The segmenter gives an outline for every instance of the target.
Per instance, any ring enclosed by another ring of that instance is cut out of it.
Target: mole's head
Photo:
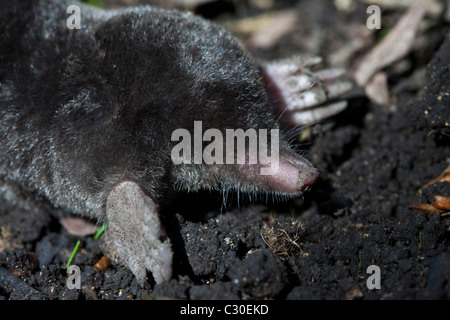
[[[125,125],[142,131],[142,140],[153,141],[144,145],[152,145],[162,149],[176,187],[192,190],[203,188],[216,189],[235,189],[252,192],[270,192],[291,195],[299,194],[316,181],[318,173],[308,161],[293,152],[281,133],[262,80],[261,68],[240,46],[233,37],[220,27],[185,13],[162,14],[158,9],[151,8],[146,11],[129,12],[113,19],[121,19],[120,23],[105,23],[97,34],[101,48],[105,53],[105,60],[120,93],[117,97],[123,107],[120,112]],[[158,153],[141,150],[141,157],[153,157]]]

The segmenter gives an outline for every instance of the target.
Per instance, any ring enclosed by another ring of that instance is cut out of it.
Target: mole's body
[[[81,10],[81,29],[68,29],[66,9],[75,1],[22,1],[3,3],[0,10],[0,196],[9,201],[15,201],[24,194],[46,198],[54,205],[81,214],[109,221],[108,237],[118,256],[133,272],[142,284],[147,270],[152,271],[156,281],[160,282],[170,277],[172,255],[169,241],[162,236],[156,207],[167,189],[175,186],[191,190],[226,188],[230,187],[251,192],[274,192],[289,195],[298,195],[317,178],[317,171],[305,160],[290,150],[287,141],[280,141],[279,169],[276,174],[263,176],[259,174],[260,165],[174,164],[170,153],[174,145],[171,136],[175,129],[184,128],[193,132],[194,121],[201,121],[204,129],[278,129],[278,124],[265,85],[273,79],[273,85],[277,84],[273,71],[263,78],[263,69],[220,27],[190,14],[147,7],[115,11],[96,10],[78,3]]]

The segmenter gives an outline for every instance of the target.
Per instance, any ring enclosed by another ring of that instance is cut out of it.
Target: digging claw
[[[291,123],[297,126],[305,126],[325,119],[333,116],[343,111],[347,106],[347,101],[339,101],[334,103],[314,108],[310,110],[299,112],[293,112],[289,115]]]
[[[341,78],[345,73],[344,69],[336,68],[325,69],[314,72],[307,69],[320,63],[322,59],[318,57],[306,59],[297,56],[289,59],[266,63],[263,68],[264,72],[264,80],[269,97],[273,104],[276,115],[280,117],[280,122],[285,125],[290,126],[309,125],[325,119],[334,115],[345,109],[348,104],[344,101],[340,101],[334,102],[329,100],[338,98],[350,90],[353,85],[350,81]]]
[[[333,69],[328,69],[322,70],[315,72],[315,74],[317,77],[323,81],[327,81],[336,79],[344,75],[345,74],[345,70],[341,68],[331,68]]]

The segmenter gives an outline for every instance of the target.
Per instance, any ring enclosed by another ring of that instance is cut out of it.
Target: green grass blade
[[[79,239],[75,245],[74,250],[73,248],[72,253],[66,265],[66,267],[67,269],[70,265],[75,255],[78,250],[80,244],[80,240]]]
[[[97,240],[105,230],[108,224],[108,222],[105,223],[99,228],[94,236],[94,240]]]

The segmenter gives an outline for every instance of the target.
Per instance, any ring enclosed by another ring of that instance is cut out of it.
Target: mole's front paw
[[[295,58],[266,63],[263,67],[265,86],[271,101],[272,101],[276,115],[280,117],[280,122],[286,125],[291,126],[308,125],[332,116],[340,112],[345,109],[347,105],[347,101],[332,101],[336,98],[348,91],[352,88],[352,82],[340,78],[345,72],[341,69],[326,69],[315,72],[311,72],[308,68],[321,63],[321,58],[302,59],[301,57],[293,57]]]
[[[155,202],[147,195],[144,192],[139,185],[134,182],[126,181],[117,185],[112,189],[107,198],[106,212],[109,223],[106,233],[108,248],[114,251],[116,257],[131,270],[136,277],[139,284],[143,285],[146,279],[147,270],[151,271],[157,284],[170,279],[172,271],[172,258],[173,254],[170,242],[161,226]]]

